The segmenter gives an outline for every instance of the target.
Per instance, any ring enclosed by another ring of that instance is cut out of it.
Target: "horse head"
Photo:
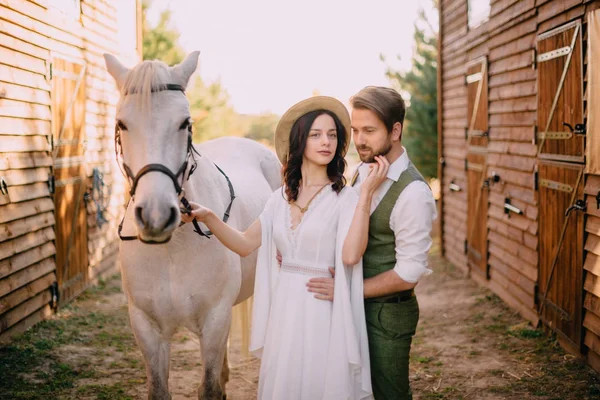
[[[197,68],[199,52],[193,52],[180,64],[170,67],[160,61],[144,61],[129,70],[117,58],[109,54],[104,55],[108,72],[114,79],[120,91],[120,96],[116,112],[115,139],[115,149],[121,166],[130,183],[130,194],[133,200],[135,220],[139,239],[146,243],[163,243],[169,240],[173,232],[181,221],[179,205],[183,190],[182,185],[189,177],[195,165],[192,143],[192,123],[190,115],[189,103],[185,95],[185,90],[191,76]]]

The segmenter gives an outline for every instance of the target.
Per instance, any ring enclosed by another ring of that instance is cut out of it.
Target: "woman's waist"
[[[283,258],[281,266],[281,272],[287,272],[297,274],[306,275],[316,277],[332,277],[328,268],[334,264],[314,262],[309,262],[293,259],[289,259]]]

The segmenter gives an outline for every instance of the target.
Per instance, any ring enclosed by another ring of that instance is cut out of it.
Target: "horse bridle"
[[[142,177],[150,172],[159,172],[168,176],[173,182],[179,200],[183,206],[180,211],[190,215],[192,211],[189,201],[185,197],[185,192],[183,188],[184,181],[188,180],[197,167],[197,162],[194,154],[201,156],[193,146],[192,137],[192,125],[189,124],[188,131],[187,152],[186,157],[183,163],[175,174],[167,167],[162,164],[155,163],[149,164],[141,168],[136,175],[132,171],[122,160],[123,155],[120,138],[121,130],[118,122],[115,126],[115,152],[117,160],[123,174],[128,180],[130,184],[130,198],[125,209],[129,209],[128,208],[132,199],[134,199],[136,189],[139,182]],[[224,213],[223,220],[226,224],[228,220],[232,205],[235,198],[235,192],[232,184],[229,178],[219,166],[214,164],[217,169],[225,178],[228,184],[230,195],[230,201]],[[185,96],[185,89],[180,85],[172,84],[168,84],[158,88],[153,88],[150,92],[168,91],[181,91]],[[197,221],[193,219],[194,231],[204,237],[209,238],[214,234],[209,230],[203,231],[200,227]],[[121,234],[125,218],[124,215],[118,227],[118,234],[120,239],[126,241],[133,240],[137,240],[139,236],[124,236]],[[188,174],[186,180],[185,173],[188,167],[190,157],[193,163]],[[144,242],[150,244],[160,244],[165,242]],[[124,95],[135,93],[135,91],[130,91]],[[181,184],[178,182],[181,177]]]

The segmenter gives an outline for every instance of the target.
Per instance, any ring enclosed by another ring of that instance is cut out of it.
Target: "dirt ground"
[[[435,272],[423,280],[417,288],[421,317],[412,352],[411,377],[415,399],[600,399],[600,378],[580,360],[564,352],[552,337],[532,328],[490,292],[461,275],[439,257],[439,249],[434,245],[431,254],[431,265]],[[129,327],[125,297],[121,291],[120,280],[116,277],[90,290],[51,319],[38,325],[7,346],[0,348],[0,399],[145,399],[145,377],[142,357],[135,343]],[[193,334],[182,330],[175,337],[172,344],[170,387],[174,399],[197,398],[196,387],[199,381],[200,359],[198,340]],[[254,399],[256,395],[259,361],[243,353],[240,332],[235,331],[229,344],[230,382],[227,387],[228,399]]]

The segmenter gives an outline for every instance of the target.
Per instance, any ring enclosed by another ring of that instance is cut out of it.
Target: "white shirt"
[[[393,208],[390,219],[390,227],[395,235],[396,264],[394,270],[404,282],[417,283],[421,277],[432,272],[428,267],[428,253],[432,243],[431,235],[432,223],[437,217],[436,204],[429,186],[423,181],[415,181],[407,185],[398,198]],[[405,148],[401,156],[391,164],[387,174],[387,179],[378,187],[373,196],[370,213],[372,214],[392,185],[409,166],[409,158]],[[368,174],[369,164],[362,163],[357,167],[359,174],[354,187],[359,188],[362,181]]]

